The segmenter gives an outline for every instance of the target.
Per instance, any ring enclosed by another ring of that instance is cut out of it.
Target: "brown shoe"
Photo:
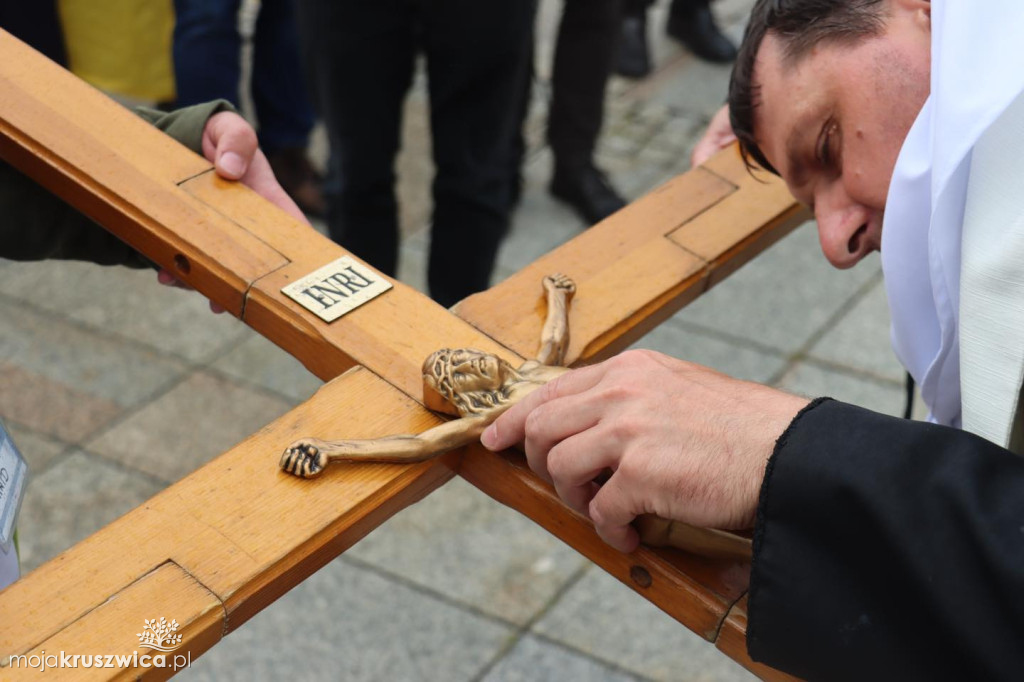
[[[323,193],[323,178],[312,165],[305,153],[305,149],[289,148],[276,151],[267,157],[276,178],[284,190],[296,203],[303,212],[312,217],[323,218],[326,212],[326,203]]]

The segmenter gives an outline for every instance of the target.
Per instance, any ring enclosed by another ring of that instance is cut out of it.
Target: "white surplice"
[[[976,144],[1024,89],[1024,3],[1019,0],[982,0],[970,3],[932,0],[931,93],[903,145],[890,184],[882,237],[882,263],[892,319],[892,342],[897,355],[919,385],[933,422],[961,426],[960,293],[962,230],[970,181],[972,154]]]

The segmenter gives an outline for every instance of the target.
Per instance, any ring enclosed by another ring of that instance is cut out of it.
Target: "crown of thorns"
[[[455,351],[449,348],[445,348],[434,352],[425,361],[423,367],[423,374],[430,382],[435,390],[448,400],[453,401],[455,396],[451,357]]]

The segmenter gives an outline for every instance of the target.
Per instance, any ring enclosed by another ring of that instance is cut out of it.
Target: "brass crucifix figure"
[[[527,361],[516,368],[493,354],[473,349],[441,349],[430,355],[423,364],[425,403],[430,409],[460,416],[420,434],[398,435],[374,439],[325,441],[313,438],[303,438],[291,444],[280,458],[281,470],[303,478],[317,477],[331,463],[348,461],[408,463],[426,460],[477,440],[488,425],[519,400],[569,369],[562,366],[569,343],[568,311],[576,286],[571,279],[561,274],[545,276],[542,281],[547,301],[547,314],[536,359]],[[635,522],[642,540],[647,545],[676,547],[704,555],[749,561],[751,553],[751,540],[725,531],[701,528],[644,514]]]
[[[575,291],[575,283],[560,273],[542,279],[547,299],[547,316],[541,335],[541,347],[535,360],[525,362],[517,369],[493,354],[473,349],[441,349],[430,355],[422,366],[427,406],[438,411],[457,414],[461,417],[416,435],[399,435],[367,440],[325,441],[313,438],[305,438],[295,442],[282,455],[280,466],[286,472],[305,478],[317,477],[330,463],[342,461],[409,462],[422,461],[467,444],[479,438],[484,429],[513,404],[568,369],[561,367],[569,341],[568,308]],[[432,393],[440,395],[444,402],[438,401]]]

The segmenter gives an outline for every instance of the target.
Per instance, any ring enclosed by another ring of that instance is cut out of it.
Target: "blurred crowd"
[[[324,219],[332,239],[392,277],[397,271],[399,236],[395,170],[404,104],[420,56],[426,67],[433,156],[435,167],[428,280],[431,297],[446,306],[487,287],[501,240],[520,196],[525,148],[523,130],[534,78],[534,31],[538,0],[447,1],[423,0],[249,0],[245,9],[243,0],[106,0],[44,0],[17,4],[0,0],[0,26],[103,90],[169,109],[223,98],[241,110],[241,93],[246,92],[252,105],[245,108],[258,132],[260,143],[279,182],[306,215]],[[595,161],[609,76],[643,79],[654,70],[648,42],[648,12],[656,0],[563,0],[554,59],[546,136],[555,160],[549,191],[577,211],[587,225],[597,223],[627,203]],[[715,23],[710,0],[670,0],[666,33],[701,59],[727,64],[737,52]],[[318,119],[325,127],[330,148],[326,168],[318,168],[307,155],[311,132]],[[255,20],[242,31],[244,10],[255,11]]]

